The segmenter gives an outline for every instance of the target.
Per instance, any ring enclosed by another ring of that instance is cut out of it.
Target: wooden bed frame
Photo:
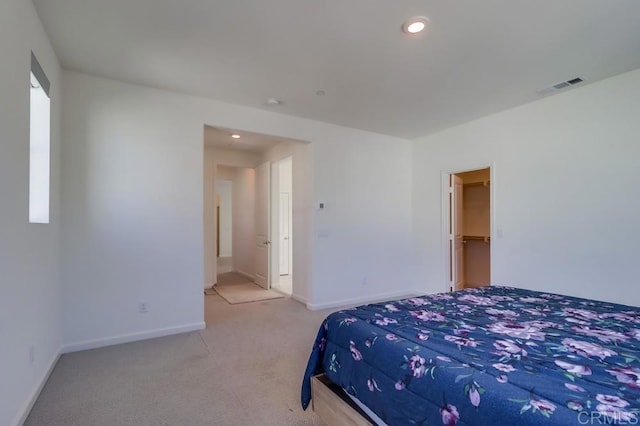
[[[311,378],[312,407],[314,412],[329,426],[369,426],[377,424],[346,394],[344,390],[337,385],[329,381],[325,375],[321,374]]]

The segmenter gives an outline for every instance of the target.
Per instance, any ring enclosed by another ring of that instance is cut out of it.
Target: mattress
[[[492,286],[450,293],[430,295],[357,307],[330,314],[319,328],[306,370],[302,388],[302,404],[305,409],[310,401],[310,377],[322,373],[355,397],[388,425],[427,424],[635,424],[639,422],[640,398],[640,308],[508,287]]]

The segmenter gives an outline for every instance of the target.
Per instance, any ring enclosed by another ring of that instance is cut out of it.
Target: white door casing
[[[255,261],[255,283],[267,290],[270,286],[270,276],[269,272],[270,260],[270,162],[266,162],[256,168],[255,177],[255,242],[256,246]]]
[[[450,219],[451,227],[450,246],[452,250],[451,256],[452,268],[451,266],[453,288],[456,290],[462,290],[464,287],[464,261],[463,238],[463,182],[461,178],[455,175],[451,175],[451,190],[450,194],[451,204],[451,212]]]
[[[280,237],[279,246],[280,251],[279,262],[279,275],[289,275],[290,271],[290,267],[289,263],[291,242],[289,225],[290,221],[290,194],[286,192],[280,192],[279,227],[279,239]]]

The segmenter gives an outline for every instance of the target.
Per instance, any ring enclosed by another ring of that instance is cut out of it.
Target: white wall
[[[21,422],[39,388],[60,351],[62,340],[60,310],[59,251],[60,205],[60,160],[61,70],[31,2],[22,0],[5,0],[0,3],[0,124],[0,298],[0,425],[14,425]],[[51,83],[51,145],[50,224],[28,224],[30,55],[31,50],[35,54]],[[29,347],[34,348],[35,362],[29,363]]]
[[[236,173],[233,197],[234,205],[233,242],[233,270],[244,274],[253,277],[255,273],[255,250],[256,246],[255,233],[255,170],[252,168],[237,168]]]
[[[293,178],[292,157],[288,157],[277,162],[278,170],[278,181],[279,190],[277,203],[278,209],[277,226],[280,227],[280,217],[283,213],[280,209],[280,197],[284,194],[288,194],[289,204],[289,211],[286,213],[288,218],[287,224],[287,228],[289,231],[289,239],[287,244],[289,248],[287,261],[289,266],[289,273],[292,269],[293,261],[292,240],[294,236],[293,233],[292,194],[293,188]],[[279,247],[274,247],[274,252],[277,248],[279,252]],[[280,243],[285,244],[282,240]],[[280,275],[283,272],[279,272]]]
[[[284,192],[291,193],[292,189],[292,157],[288,157],[278,162],[280,179],[279,182],[279,188],[280,192]]]
[[[314,192],[313,207],[313,269],[312,274],[313,290],[311,307],[318,308],[332,305],[332,301],[349,299],[354,303],[359,303],[368,296],[388,298],[406,294],[411,288],[408,280],[410,276],[412,233],[411,190],[412,186],[411,167],[411,144],[384,136],[370,134],[365,137],[362,133],[352,130],[345,139],[329,137],[325,139],[321,150],[313,146]],[[325,210],[319,210],[317,204],[321,201],[325,203]],[[298,270],[294,260],[294,271]]]
[[[217,165],[216,170],[216,179],[218,182],[222,180],[228,181],[232,181],[235,179],[236,173],[236,167],[232,167],[221,165]]]
[[[219,204],[220,226],[219,230],[220,234],[219,238],[220,242],[220,257],[232,257],[232,246],[233,234],[232,230],[233,218],[233,180],[221,179],[217,179],[216,183],[217,189],[216,199]]]
[[[215,180],[217,189],[216,194],[216,203],[220,204],[220,257],[232,257],[233,235],[233,228],[234,214],[233,201],[234,183],[236,175],[236,168],[221,165],[217,165],[216,169]]]
[[[408,292],[411,239],[411,201],[410,142],[386,136],[160,90],[127,84],[65,71],[64,225],[65,338],[68,343],[108,344],[116,337],[127,338],[187,328],[200,324],[203,318],[204,246],[203,124],[311,141],[313,163],[305,183],[311,190],[303,210],[310,213],[314,197],[324,198],[329,208],[316,217],[317,226],[307,219],[310,230],[299,235],[311,236],[300,247],[308,247],[313,264],[311,280],[300,282],[299,295],[315,307]],[[143,298],[149,303],[149,314],[137,314],[136,303]],[[329,230],[329,236],[318,239],[315,227]]]
[[[222,166],[221,170],[225,170],[229,173],[232,173],[232,169],[237,167],[254,168],[259,164],[259,155],[253,152],[247,151],[237,151],[225,149],[207,148],[207,150],[210,154],[213,162],[216,166]]]
[[[177,118],[190,113],[187,104],[170,102],[171,95],[64,72],[64,131],[62,184],[63,192],[63,286],[64,338],[68,351],[195,329],[203,327],[203,127]],[[140,301],[147,302],[148,311],[145,315],[137,312]]]
[[[588,297],[640,306],[640,294],[637,289],[637,242],[640,238],[640,192],[636,183],[640,145],[637,140],[640,133],[640,70],[629,73],[582,87],[422,138],[415,143],[413,162],[414,178],[414,227],[416,238],[415,287],[422,291],[435,292],[444,290],[445,271],[443,265],[441,171],[462,170],[495,162],[493,181],[495,225],[492,237],[492,283]]]

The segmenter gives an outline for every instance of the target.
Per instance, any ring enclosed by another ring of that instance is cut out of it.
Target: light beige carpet
[[[319,326],[329,311],[310,311],[290,297],[266,302],[231,305],[217,295],[204,297],[206,330],[63,355],[54,370],[24,426],[269,426],[322,426],[322,421],[309,409],[303,412],[300,405],[300,389],[303,373]]]

